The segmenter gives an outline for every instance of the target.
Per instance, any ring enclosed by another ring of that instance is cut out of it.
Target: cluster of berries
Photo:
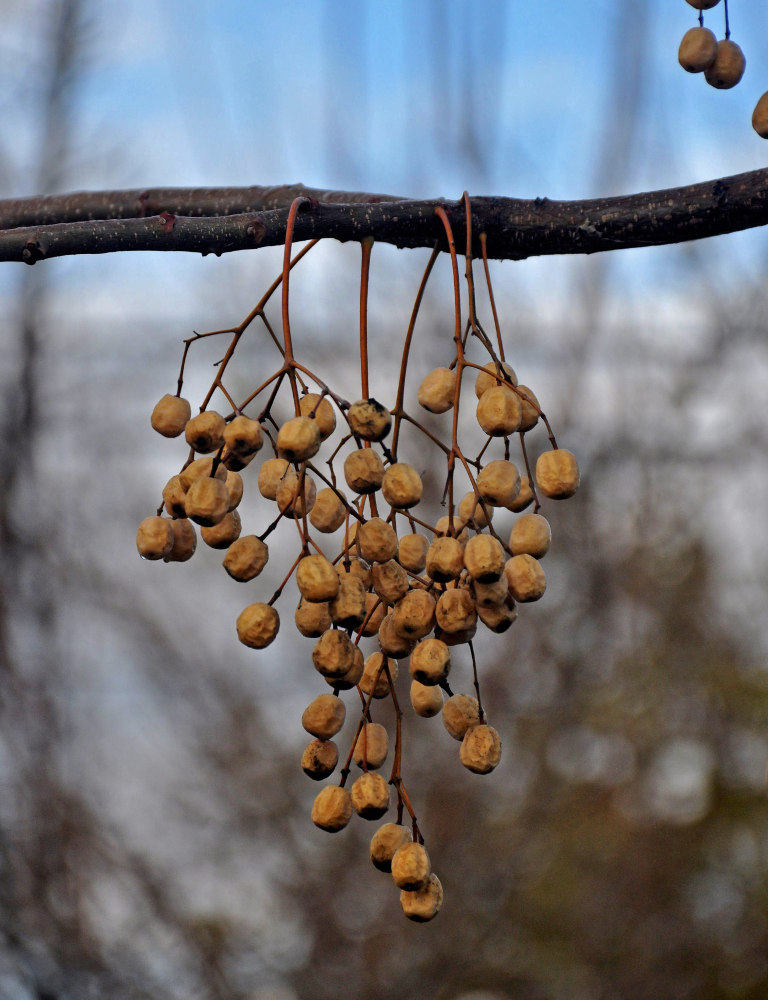
[[[728,16],[728,0],[723,0],[725,15],[725,37],[719,41],[713,32],[703,25],[703,11],[715,7],[721,0],[686,0],[689,4],[699,11],[699,24],[685,33],[679,47],[678,58],[681,66],[687,71],[693,73],[703,73],[707,83],[718,89],[729,89],[737,85],[742,78],[747,64],[742,49],[731,40]],[[763,138],[768,138],[768,91],[757,102],[752,117],[753,128]]]
[[[303,714],[302,725],[313,738],[302,755],[303,772],[315,780],[327,779],[338,766],[339,752],[333,740],[345,724],[346,710],[339,693],[356,688],[363,705],[340,784],[324,787],[315,800],[311,818],[319,828],[335,833],[347,825],[353,812],[372,821],[385,815],[390,806],[390,784],[397,793],[398,822],[381,826],[370,845],[374,866],[393,875],[405,913],[414,920],[428,920],[438,912],[443,890],[431,869],[400,772],[399,744],[389,783],[377,772],[390,753],[387,728],[371,720],[373,699],[394,699],[399,727],[402,714],[396,696],[398,661],[408,657],[411,705],[415,714],[428,718],[440,714],[448,733],[460,743],[460,762],[474,773],[489,773],[500,762],[501,744],[497,731],[486,722],[472,653],[477,697],[450,691],[451,647],[471,643],[479,623],[498,634],[507,630],[517,617],[517,604],[539,600],[547,584],[540,562],[550,548],[550,526],[542,514],[524,511],[538,501],[535,489],[549,498],[569,498],[578,488],[579,472],[572,452],[554,447],[538,456],[533,483],[508,457],[477,463],[472,490],[434,526],[414,517],[423,492],[422,475],[411,465],[396,461],[385,443],[392,426],[391,412],[371,398],[349,405],[327,392],[301,394],[298,415],[281,424],[273,438],[265,422],[234,412],[227,418],[210,409],[192,417],[188,401],[166,394],[152,411],[151,426],[166,438],[184,435],[195,457],[166,483],[159,513],[141,522],[136,539],[140,555],[149,560],[184,561],[195,553],[197,524],[205,544],[226,551],[222,565],[232,578],[246,583],[260,574],[270,557],[265,538],[281,519],[295,520],[302,549],[273,601],[249,603],[236,620],[239,641],[258,650],[271,644],[281,623],[274,602],[293,573],[301,597],[293,619],[300,634],[315,639],[312,664],[333,690],[315,697]],[[502,440],[507,457],[509,435],[530,431],[543,415],[532,390],[519,385],[511,366],[494,358],[483,367],[476,365],[476,419],[489,441]],[[257,490],[276,505],[276,519],[262,535],[242,534],[238,505],[243,494],[243,472],[269,438],[272,455],[259,463]],[[447,413],[460,397],[457,367],[433,369],[418,389],[418,403],[430,413]],[[313,460],[336,428],[338,412],[350,431],[342,441],[354,444],[343,460],[344,490],[337,484],[332,462],[330,480]],[[519,515],[502,536],[493,527],[494,514],[501,510]],[[326,557],[316,538],[343,533]],[[378,649],[365,657],[359,642],[366,637],[378,639]],[[348,789],[345,785],[352,761],[363,771]],[[404,809],[412,816],[414,833],[401,823]],[[381,500],[389,507],[385,517],[378,516]]]

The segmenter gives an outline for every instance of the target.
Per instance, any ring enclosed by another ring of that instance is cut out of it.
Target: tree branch
[[[429,247],[444,244],[443,227],[434,212],[441,204],[449,215],[457,239],[464,240],[463,203],[441,200],[415,201],[362,193],[324,192],[295,185],[285,187],[225,189],[183,189],[90,193],[0,201],[0,261],[32,262],[57,256],[135,250],[182,251],[217,254],[283,243],[289,203],[297,196],[307,198],[297,218],[294,237],[297,242],[315,238],[359,241],[367,237],[399,247]],[[518,259],[539,255],[582,253],[683,242],[768,224],[768,168],[703,183],[642,194],[571,202],[490,197],[472,197],[473,233],[486,233],[489,256],[498,259]]]

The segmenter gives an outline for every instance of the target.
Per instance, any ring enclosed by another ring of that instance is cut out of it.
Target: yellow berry
[[[391,874],[391,867],[392,857],[399,847],[412,841],[412,835],[410,830],[401,824],[385,823],[373,835],[370,845],[370,855],[373,865],[379,870]]]
[[[386,813],[389,807],[389,787],[386,780],[379,774],[371,772],[365,772],[354,781],[350,793],[353,808],[362,818],[371,820],[378,819]]]
[[[300,412],[302,416],[309,417],[316,422],[322,441],[326,440],[333,432],[336,426],[336,418],[333,405],[327,397],[322,397],[316,393],[308,393],[300,398]]]
[[[523,515],[516,520],[511,531],[509,539],[509,548],[513,555],[517,555],[526,553],[540,560],[548,552],[551,541],[551,531],[549,523],[542,515],[530,513]]]
[[[580,484],[580,475],[578,466],[575,456],[566,449],[552,449],[541,454],[536,462],[535,476],[537,485],[545,496],[554,499],[563,499],[568,498],[575,494]]]
[[[423,685],[437,685],[446,679],[450,671],[451,664],[449,648],[443,641],[433,638],[426,638],[416,645],[411,654],[409,666],[411,677]]]
[[[679,47],[678,56],[679,63],[687,72],[694,73],[702,72],[711,66],[715,59],[717,52],[717,39],[712,31],[702,26],[696,26],[685,33]]]
[[[141,557],[148,560],[161,560],[169,554],[173,546],[174,538],[170,520],[159,516],[152,516],[146,518],[141,522],[137,531],[137,548]]]
[[[422,888],[427,884],[431,869],[429,857],[423,845],[411,842],[403,844],[393,855],[391,863],[391,872],[396,885],[400,888],[410,891],[414,891]]]
[[[423,486],[421,478],[416,470],[410,465],[403,463],[394,463],[387,468],[384,474],[381,486],[383,497],[390,506],[400,509],[408,509],[418,504],[422,496]]]
[[[322,780],[330,775],[334,771],[337,764],[339,755],[337,746],[330,740],[313,739],[306,747],[301,757],[301,767],[305,774],[314,780]]]
[[[518,430],[522,420],[522,406],[520,398],[513,390],[503,386],[497,386],[488,389],[484,392],[477,405],[476,416],[478,422],[485,433],[495,437],[508,435]]]
[[[187,442],[193,450],[204,454],[218,450],[224,442],[225,421],[223,417],[215,411],[203,411],[188,421],[185,428],[185,436]]]
[[[476,480],[478,492],[486,504],[495,507],[506,507],[516,499],[520,491],[521,483],[520,475],[516,466],[511,462],[504,460],[494,460],[487,464],[479,473]]]
[[[367,768],[376,770],[382,766],[388,754],[388,734],[384,727],[376,723],[365,723],[362,728],[354,747],[353,758],[356,764],[362,768],[364,763]]]
[[[295,624],[299,632],[306,637],[317,638],[331,627],[332,622],[328,602],[309,602],[302,597],[294,615]]]
[[[184,562],[191,558],[196,549],[197,537],[194,526],[187,518],[178,518],[170,522],[173,535],[173,544],[171,550],[163,557],[165,562]]]
[[[443,902],[443,888],[437,875],[431,873],[425,886],[420,889],[412,891],[401,890],[400,897],[401,906],[406,917],[416,922],[427,922],[433,919],[440,910]]]
[[[321,694],[312,701],[303,712],[301,721],[304,729],[318,739],[327,740],[339,732],[345,721],[345,705],[337,696],[330,694]]]
[[[387,436],[391,427],[391,417],[389,411],[373,398],[358,401],[351,405],[347,413],[347,418],[351,432],[363,440],[379,442]]]
[[[471,728],[465,733],[460,750],[460,759],[462,764],[470,770],[476,773],[483,774],[489,773],[498,765],[501,755],[501,742],[498,732],[491,726],[484,724],[480,724]]]
[[[302,595],[307,601],[318,602],[330,601],[335,598],[339,590],[339,577],[333,566],[324,556],[317,554],[312,554],[301,559],[296,570],[296,580],[298,588]]]
[[[424,571],[426,563],[426,556],[429,545],[428,539],[423,535],[416,533],[401,536],[398,543],[397,560],[406,570],[418,574]]]
[[[221,521],[214,525],[201,527],[201,537],[208,546],[215,549],[227,549],[239,537],[241,530],[241,520],[238,511],[234,510],[225,514]]]
[[[314,801],[312,812],[312,822],[321,829],[327,832],[337,832],[347,826],[352,813],[352,804],[350,795],[346,788],[337,785],[324,787]]]
[[[417,715],[427,718],[434,717],[442,711],[443,705],[443,694],[441,688],[436,685],[425,685],[413,679],[410,689],[410,698],[413,709]]]
[[[479,706],[477,700],[473,697],[461,694],[455,694],[444,702],[442,715],[445,728],[452,737],[458,741],[462,741],[468,729],[479,724]]]
[[[311,459],[318,451],[322,440],[320,431],[316,422],[309,417],[299,416],[290,419],[283,424],[278,432],[276,443],[279,456],[292,463],[298,463]]]
[[[443,367],[439,367],[430,372],[423,380],[419,388],[417,397],[420,405],[429,411],[435,413],[442,413],[452,408],[455,394],[456,374],[453,370]]]
[[[709,67],[704,70],[704,75],[707,83],[718,89],[729,89],[737,85],[744,73],[746,64],[742,50],[737,44],[728,39],[722,39],[717,44],[717,50],[715,58]]]
[[[503,380],[516,386],[517,384],[517,377],[513,368],[506,362],[501,363],[497,366],[496,361],[490,361],[483,366],[483,371],[477,373],[475,385],[475,394],[479,400],[489,388],[497,387],[503,384]]]
[[[268,561],[269,553],[268,546],[255,535],[248,535],[240,537],[230,545],[222,564],[229,576],[240,582],[246,582],[259,575]]]
[[[325,487],[316,493],[316,499],[310,514],[310,524],[322,533],[331,533],[337,530],[346,520],[346,506],[338,492],[330,487]]]
[[[384,466],[379,453],[370,448],[355,450],[344,460],[344,473],[347,484],[352,491],[357,494],[369,494],[375,492],[381,487],[384,475]]]
[[[207,477],[196,479],[189,488],[186,496],[185,505],[187,516],[200,526],[209,527],[219,523],[228,514],[229,495],[224,482],[216,478]]]
[[[505,572],[510,592],[516,601],[523,603],[537,601],[543,596],[546,588],[546,578],[544,572],[536,558],[528,554],[514,555],[505,565]]]
[[[224,429],[224,443],[231,453],[241,458],[247,457],[254,454],[260,450],[263,444],[263,434],[260,422],[242,415],[238,415]]]
[[[238,617],[236,625],[239,639],[244,645],[258,649],[265,648],[273,641],[279,630],[279,617],[277,611],[268,604],[257,602],[246,607]]]
[[[156,403],[151,416],[151,425],[153,429],[165,437],[172,438],[179,436],[184,430],[191,415],[191,407],[187,400],[178,396],[166,394]]]

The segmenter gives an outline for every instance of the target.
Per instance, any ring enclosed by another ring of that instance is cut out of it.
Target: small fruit
[[[178,518],[170,522],[174,538],[171,550],[163,557],[165,562],[184,562],[191,558],[196,549],[197,537],[194,526],[187,518]]]
[[[296,570],[296,580],[298,588],[305,600],[312,602],[324,602],[333,600],[338,593],[340,584],[339,577],[334,567],[324,556],[317,554],[312,554],[301,559]]]
[[[364,671],[359,683],[360,688],[363,693],[378,699],[386,697],[389,693],[389,681],[387,675],[388,670],[393,685],[398,675],[398,668],[395,660],[381,653],[373,653],[365,660]]]
[[[263,444],[263,433],[259,421],[247,417],[243,415],[237,415],[224,429],[224,443],[231,453],[241,458],[245,458],[258,452]]]
[[[396,851],[403,845],[412,841],[412,835],[410,830],[401,824],[385,823],[373,835],[370,845],[370,855],[373,865],[382,872],[391,873],[391,862]]]
[[[312,657],[315,668],[326,678],[334,679],[343,677],[353,665],[355,647],[345,632],[337,629],[329,629],[321,635],[313,649]]]
[[[410,689],[410,700],[415,713],[423,718],[431,718],[440,713],[443,707],[443,694],[441,688],[437,685],[425,685],[413,679]]]
[[[331,627],[332,622],[328,604],[324,602],[310,602],[302,598],[294,615],[294,620],[297,628],[301,635],[310,638],[318,638]]]
[[[746,65],[745,58],[740,47],[729,39],[722,39],[717,44],[717,50],[715,58],[711,65],[704,70],[705,80],[712,86],[718,89],[730,89],[738,84],[744,73]]]
[[[300,415],[314,420],[319,430],[322,441],[326,440],[333,432],[336,426],[336,418],[333,405],[327,397],[322,397],[316,393],[308,393],[300,398]]]
[[[368,563],[379,562],[385,562],[394,558],[397,551],[397,536],[392,526],[378,517],[374,517],[360,526],[357,535],[361,555]]]
[[[184,430],[187,423],[190,419],[191,413],[190,403],[186,399],[166,393],[156,404],[151,415],[151,425],[153,429],[165,437],[172,438],[179,436]]]
[[[313,739],[306,747],[302,755],[301,762],[302,769],[306,775],[314,780],[322,780],[330,775],[334,771],[337,764],[339,755],[337,746],[330,740]]]
[[[331,533],[337,530],[344,522],[346,518],[346,506],[338,491],[330,487],[326,487],[317,492],[315,502],[311,510],[310,522],[315,529],[323,533]]]
[[[759,98],[752,115],[752,124],[754,129],[761,138],[768,138],[768,91]]]
[[[304,416],[299,416],[290,419],[283,424],[277,434],[277,448],[279,456],[292,463],[296,463],[308,460],[318,452],[322,439],[320,430],[315,420]]]
[[[312,822],[321,829],[327,832],[337,832],[347,826],[352,814],[352,804],[350,793],[344,788],[337,785],[324,787],[314,801],[312,812]]]
[[[686,0],[690,5],[698,10],[707,10],[712,8],[718,4],[720,0]]]
[[[137,531],[137,548],[141,557],[148,560],[161,560],[170,553],[173,546],[174,537],[170,519],[157,516],[152,516],[146,518],[141,522]]]
[[[422,480],[416,469],[406,463],[394,463],[387,468],[382,479],[381,487],[384,498],[390,506],[401,509],[408,509],[418,504],[422,496],[423,490]]]
[[[520,398],[513,390],[504,386],[497,386],[488,389],[484,392],[477,405],[476,416],[478,422],[485,433],[494,437],[509,435],[519,429],[522,421],[522,406]]]
[[[456,375],[455,371],[443,367],[439,367],[430,372],[423,380],[419,388],[417,396],[419,404],[424,408],[433,413],[442,413],[452,408],[455,394]]]
[[[687,72],[694,73],[702,72],[710,67],[715,60],[718,46],[716,37],[712,31],[702,26],[697,26],[687,31],[683,37],[679,47],[678,58],[680,64]]]
[[[535,474],[536,483],[545,496],[554,499],[563,499],[568,498],[575,494],[580,484],[580,475],[578,466],[575,456],[566,449],[552,449],[541,454],[537,460]]]
[[[475,384],[475,394],[479,400],[487,390],[498,386],[502,384],[501,380],[505,380],[513,385],[519,384],[514,370],[508,363],[504,362],[498,364],[494,361],[490,361],[483,366],[484,370],[478,373]]]
[[[397,558],[399,563],[407,570],[418,575],[424,571],[426,563],[426,556],[429,545],[428,539],[423,535],[416,533],[401,536],[398,543]]]
[[[378,723],[366,723],[363,727],[355,745],[352,758],[359,767],[365,766],[370,769],[379,769],[383,764],[388,754],[388,735],[386,729]]]
[[[406,917],[411,920],[418,922],[427,922],[433,919],[440,910],[443,902],[443,888],[437,875],[431,873],[425,886],[420,889],[412,891],[401,890],[400,897],[401,906]]]
[[[344,462],[344,473],[347,484],[352,491],[357,494],[367,494],[374,493],[381,487],[384,475],[384,466],[380,455],[370,447],[354,451],[348,455]]]
[[[230,545],[222,564],[229,576],[240,582],[247,582],[260,574],[269,559],[269,547],[254,534],[240,537]]]
[[[489,773],[498,765],[501,755],[501,742],[498,732],[491,726],[484,724],[480,724],[471,728],[465,733],[460,750],[460,759],[462,764],[474,773],[483,774]]]
[[[276,500],[278,490],[283,482],[288,479],[297,479],[296,474],[287,461],[282,458],[273,458],[266,461],[260,466],[257,485],[261,495],[267,499]]]
[[[205,454],[218,450],[224,442],[225,423],[223,417],[215,411],[203,411],[188,421],[185,428],[186,441],[194,451]]]
[[[218,524],[228,514],[229,496],[225,483],[221,480],[210,476],[194,480],[186,495],[185,505],[187,516],[196,523],[204,527],[208,527]]]
[[[212,526],[202,526],[201,531],[201,537],[208,546],[215,549],[227,549],[239,537],[241,530],[241,521],[239,513],[235,510],[228,513],[216,524]]]
[[[357,628],[364,620],[366,613],[366,594],[364,584],[357,576],[350,574],[337,575],[339,586],[335,597],[330,601],[329,608],[332,621],[340,628],[351,629]]]
[[[269,645],[275,638],[279,630],[279,617],[277,611],[267,603],[257,602],[246,607],[238,617],[236,624],[238,637],[243,644],[251,648],[262,649]]]
[[[551,541],[551,531],[549,523],[542,515],[531,513],[523,515],[516,520],[511,531],[509,539],[509,548],[513,555],[517,555],[526,553],[540,560],[548,552]]]
[[[412,678],[424,686],[437,685],[446,679],[450,671],[451,664],[449,647],[444,642],[435,638],[426,638],[417,644],[411,653],[409,670]]]
[[[379,774],[372,772],[365,772],[354,781],[350,793],[353,808],[362,818],[372,820],[378,819],[386,813],[389,807],[389,787],[386,780]]]
[[[509,587],[509,591],[516,601],[523,603],[537,601],[543,596],[546,588],[546,577],[537,559],[528,554],[518,554],[508,560],[505,566],[505,573]]]
[[[475,698],[461,694],[455,694],[444,702],[442,715],[445,728],[452,737],[459,741],[463,740],[467,730],[479,724],[479,704]]]
[[[499,579],[504,572],[505,554],[500,542],[492,536],[485,534],[478,534],[469,539],[463,553],[465,567],[474,580],[483,583],[491,583]]]
[[[430,859],[423,845],[411,842],[403,844],[392,857],[391,868],[392,875],[396,885],[400,888],[409,891],[419,890],[427,884],[431,870]]]
[[[391,427],[391,417],[389,411],[373,398],[358,401],[351,405],[347,413],[347,418],[350,429],[356,436],[366,441],[378,442],[383,440],[389,432]]]
[[[521,486],[521,479],[517,467],[511,462],[504,460],[494,460],[487,464],[479,473],[476,480],[478,492],[485,503],[495,507],[507,507],[517,499]]]
[[[326,693],[318,696],[307,706],[302,715],[302,725],[305,730],[317,738],[323,740],[328,740],[341,730],[345,720],[345,705],[336,695]]]

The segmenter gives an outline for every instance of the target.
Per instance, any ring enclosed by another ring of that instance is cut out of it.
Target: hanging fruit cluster
[[[275,605],[293,576],[300,598],[293,616],[298,633],[315,641],[307,660],[331,690],[316,695],[302,715],[302,725],[312,738],[301,755],[301,767],[312,780],[325,781],[339,768],[339,781],[325,785],[314,800],[311,819],[321,829],[334,833],[346,827],[354,813],[366,820],[380,820],[394,807],[394,819],[376,829],[369,848],[373,865],[393,878],[406,916],[417,921],[431,920],[442,905],[443,889],[431,865],[403,775],[403,709],[398,677],[400,663],[407,663],[411,711],[422,719],[440,715],[447,731],[459,744],[460,763],[479,775],[492,771],[500,761],[502,743],[483,706],[473,640],[479,626],[503,634],[515,621],[519,605],[541,599],[547,583],[541,561],[550,547],[550,524],[540,512],[540,497],[563,499],[575,494],[580,474],[572,452],[559,448],[533,390],[521,384],[505,357],[490,281],[484,234],[479,237],[496,336],[489,337],[476,315],[469,202],[466,195],[468,320],[462,324],[458,264],[448,212],[437,207],[451,253],[454,281],[455,329],[444,364],[419,378],[418,407],[431,414],[445,414],[443,432],[404,408],[407,368],[419,305],[439,250],[434,249],[422,281],[404,343],[398,386],[385,406],[370,396],[368,384],[367,295],[371,242],[362,243],[360,361],[362,398],[352,403],[296,359],[290,330],[288,288],[291,269],[314,244],[290,258],[293,226],[300,198],[289,214],[283,273],[240,327],[189,338],[185,347],[177,394],[163,396],[152,413],[152,427],[166,437],[184,436],[191,450],[184,466],[165,484],[161,508],[138,527],[137,546],[144,559],[186,561],[196,551],[196,524],[206,545],[225,550],[223,567],[232,578],[245,583],[258,577],[271,557],[267,539],[279,525],[293,524],[297,549],[277,591],[270,598],[249,603],[236,618],[237,636],[247,646],[262,650],[274,640],[282,623]],[[238,404],[223,380],[241,336],[258,317],[281,356],[278,368]],[[180,393],[189,346],[203,336],[230,334],[232,338],[197,416]],[[444,514],[435,523],[424,514],[422,470],[397,459],[404,427],[445,460]],[[238,509],[246,479],[274,506],[274,518],[260,533],[244,534]],[[460,410],[471,400],[485,441],[478,455],[469,458],[460,444]],[[282,284],[282,339],[270,327],[264,305]],[[344,691],[358,704],[345,758],[336,744],[348,714]],[[542,425],[549,439],[532,468],[527,436]],[[294,416],[280,422],[274,415],[282,395],[290,399]],[[461,671],[473,694],[452,691],[451,683]],[[226,415],[208,407],[217,390],[226,401]],[[391,753],[391,768],[388,781],[379,772]],[[459,478],[468,486],[460,497],[453,492]],[[513,462],[510,449],[516,438],[521,457]],[[353,764],[361,773],[350,782]]]
[[[723,6],[725,22],[724,37],[718,40],[714,32],[704,26],[704,10],[710,10],[719,4],[721,0],[687,0],[688,4],[699,11],[698,26],[689,29],[684,35],[679,47],[678,58],[681,66],[687,71],[693,73],[703,73],[707,83],[718,89],[730,89],[737,85],[743,77],[746,66],[746,62],[742,49],[731,38],[728,7],[728,0],[723,0]],[[753,128],[763,138],[768,138],[768,91],[757,102],[752,117]]]

